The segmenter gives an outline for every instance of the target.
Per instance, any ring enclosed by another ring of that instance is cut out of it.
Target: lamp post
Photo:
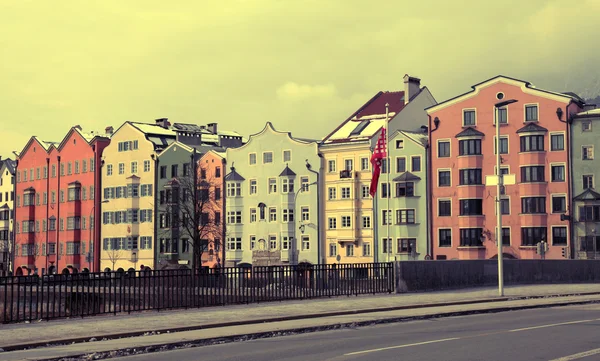
[[[95,207],[95,203],[94,205],[91,209],[90,214],[89,232],[90,248],[88,251],[89,257],[90,257],[88,261],[90,265],[90,272],[94,273],[94,255],[92,251],[94,240],[92,236],[92,229],[97,225],[92,226],[91,218],[94,213]],[[103,203],[107,203],[110,201],[107,199],[100,201],[101,205]],[[94,217],[94,223],[95,223],[96,223],[96,217]]]
[[[498,116],[500,110],[498,109],[518,101],[514,99],[510,99],[495,104],[496,134],[496,165],[497,187],[496,207],[497,219],[497,224],[496,237],[498,252],[497,258],[498,260],[498,278],[499,296],[504,296],[503,269],[503,255],[502,250],[503,244],[502,233],[502,220],[501,197],[501,191],[503,187],[503,175],[500,168],[501,163],[500,146],[500,120]]]

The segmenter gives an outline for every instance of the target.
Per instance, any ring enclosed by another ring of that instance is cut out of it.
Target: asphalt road
[[[297,361],[329,360],[333,361],[368,360],[443,360],[447,361],[484,360],[488,361],[499,360],[561,360],[600,360],[600,305],[586,305],[506,312],[500,313],[438,319],[323,332],[209,346],[112,359],[124,361],[153,361],[166,360],[189,361],[249,361],[290,360]]]

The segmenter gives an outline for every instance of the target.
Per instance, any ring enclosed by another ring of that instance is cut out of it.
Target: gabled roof
[[[474,136],[485,136],[485,134],[471,127],[468,127],[459,133],[455,136],[456,138]]]
[[[282,172],[281,172],[279,176],[281,177],[284,176],[296,176],[296,173],[291,170],[286,163],[286,166]]]
[[[1,162],[0,171],[0,176],[4,173],[4,169],[7,169],[10,174],[14,175],[16,170],[16,162],[13,160],[9,158],[5,159],[4,158]]]
[[[373,97],[357,110],[321,141],[324,143],[331,142],[347,142],[355,140],[363,140],[371,138],[379,129],[385,125],[386,117],[386,104],[389,104],[388,122],[405,107],[404,96],[404,91],[380,91]]]
[[[254,140],[268,131],[272,133],[285,136],[290,140],[296,143],[301,145],[305,145],[318,144],[318,142],[314,141],[310,141],[303,139],[293,137],[290,132],[284,131],[280,131],[274,128],[273,124],[271,122],[267,121],[264,128],[260,132],[250,135],[248,141],[244,144],[239,147],[233,148],[226,148],[236,151],[241,150],[245,147],[250,145],[253,140]]]
[[[390,135],[389,139],[390,143],[398,136],[404,136],[406,137],[417,144],[423,146],[427,146],[428,142],[428,134],[426,133],[419,132],[415,132],[400,130],[396,130],[395,132]]]
[[[70,137],[72,133],[76,133],[86,142],[91,145],[95,141],[99,138],[103,138],[107,140],[110,138],[106,135],[102,135],[99,133],[93,133],[95,132],[87,133],[83,132],[80,126],[72,126],[69,130],[61,142],[54,145],[59,151],[64,147]]]
[[[43,141],[38,137],[36,136],[32,136],[21,151],[22,152],[14,153],[19,155],[18,156],[20,159],[24,153],[25,154],[26,152],[33,143],[37,143],[47,154],[52,146],[53,148],[55,143],[57,142]]]
[[[234,167],[231,167],[231,172],[225,176],[225,181],[243,181],[246,179],[239,174],[239,172],[238,174]]]
[[[547,132],[549,131],[545,128],[535,123],[530,123],[517,130],[516,133],[539,132]]]
[[[574,196],[574,201],[596,201],[600,200],[600,193],[597,192],[592,189],[588,188],[588,189],[584,190],[581,194],[575,197]]]
[[[421,178],[407,171],[392,180],[395,182],[404,182],[421,180]]]
[[[496,76],[471,86],[472,90],[451,98],[425,109],[430,114],[440,110],[458,102],[465,100],[477,95],[481,89],[499,82],[501,82],[521,87],[522,91],[527,93],[552,99],[564,101],[566,103],[573,101],[581,105],[580,97],[572,93],[560,93],[541,89],[537,89],[534,85],[527,81],[501,75]]]

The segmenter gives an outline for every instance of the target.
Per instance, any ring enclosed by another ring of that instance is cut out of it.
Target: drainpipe
[[[62,273],[59,267],[59,260],[61,255],[60,238],[61,229],[60,206],[61,202],[60,191],[61,186],[60,182],[61,178],[61,156],[57,156],[57,170],[58,176],[57,174],[58,179],[57,186],[57,196],[58,200],[57,205],[57,221],[58,221],[56,233],[56,265],[55,269],[57,274],[62,274]]]
[[[226,210],[225,174],[226,166],[226,158],[222,157],[221,177],[222,181],[221,186],[221,203],[222,203],[220,215],[221,217],[222,231],[221,240],[220,238],[221,245],[220,245],[222,253],[221,262],[221,267],[224,268],[226,259],[226,242],[225,238],[227,229],[226,228],[226,220],[224,217]]]
[[[429,230],[431,226],[431,207],[428,207],[426,218],[427,225],[426,226],[428,230],[426,233],[426,255],[432,253],[432,239]],[[425,161],[426,175],[425,179],[426,185],[426,193],[429,188],[431,177],[427,174],[430,164],[428,154],[429,154],[430,146],[429,142],[425,146],[426,154]],[[427,199],[431,198],[426,194]]]
[[[16,250],[16,237],[17,219],[16,215],[17,215],[16,199],[18,195],[17,192],[17,182],[18,166],[19,160],[15,158],[15,166],[14,179],[13,190],[14,194],[13,199],[13,230],[12,239],[11,252],[9,256],[9,270],[12,276],[15,274]]]
[[[379,212],[378,205],[378,198],[377,192],[373,198],[373,218],[372,223],[374,240],[373,241],[374,263],[379,263],[379,234],[378,230],[379,230],[378,216]],[[374,149],[371,149],[371,154],[373,153]]]
[[[430,179],[433,179],[433,175],[432,162],[427,162],[427,194],[428,210],[427,214],[428,228],[428,235],[429,241],[428,245],[431,259],[434,260],[435,258],[434,251],[434,247],[433,243],[435,238],[433,232],[432,222],[433,218],[433,198],[432,196],[433,184]],[[437,117],[432,121],[435,125],[435,130],[432,126],[432,122],[431,115],[428,114],[429,124],[429,133],[427,150],[426,155],[426,159],[432,159],[432,150],[431,143],[432,133],[438,129],[440,121]]]
[[[320,187],[321,185],[319,179],[319,172],[313,170],[306,159],[306,166],[307,170],[315,174],[316,175],[317,189],[317,218],[318,222],[317,229],[318,234],[317,241],[317,261],[319,265],[324,263],[321,258],[321,247],[323,247],[321,238],[322,228],[322,221],[320,217],[320,209],[321,205],[319,201],[320,199]],[[318,156],[322,159],[322,154],[318,152]]]
[[[571,143],[571,131],[572,118],[569,113],[569,106],[575,103],[571,99],[565,108],[565,119],[564,121],[560,115],[558,119],[566,125],[565,148],[566,146],[569,169],[567,176],[568,190],[567,198],[568,204],[568,209],[567,213],[569,214],[568,222],[569,222],[568,228],[571,241],[568,245],[570,253],[570,259],[575,259],[575,246],[573,237],[574,235],[574,223],[573,219],[574,215],[572,200],[573,184],[573,165]]]
[[[155,152],[150,156],[154,161],[155,165],[154,170],[154,195],[155,203],[154,201],[153,228],[153,236],[154,238],[151,244],[153,248],[154,260],[153,269],[157,271],[158,263],[158,253],[157,244],[158,246],[157,233],[158,207],[156,199],[160,199],[159,196],[158,186],[159,164],[159,159]]]
[[[198,203],[198,199],[197,195],[198,189],[198,177],[197,172],[199,167],[196,161],[196,149],[194,146],[193,152],[190,156],[190,168],[193,173],[193,186],[194,190],[193,199],[193,205],[194,209],[193,214],[194,235],[192,250],[192,274],[196,274],[196,269],[198,265],[196,263],[196,247],[201,246],[199,238],[199,231],[198,229],[199,223],[197,211]],[[199,262],[199,266],[202,267],[202,260],[200,256]]]
[[[48,156],[46,159],[47,176],[46,181],[46,217],[46,227],[45,231],[46,255],[45,265],[46,273],[48,273],[48,269],[49,247],[48,248],[49,240],[49,231],[48,233],[49,225],[49,204],[48,199],[50,191],[49,187],[50,175],[51,175],[50,168],[50,159]]]

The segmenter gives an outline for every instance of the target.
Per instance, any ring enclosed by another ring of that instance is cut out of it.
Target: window
[[[451,229],[439,229],[439,239],[438,241],[439,247],[450,247],[452,246],[452,242]]]
[[[406,171],[406,158],[404,157],[397,157],[396,160],[396,172],[398,173],[402,173]]]
[[[509,145],[508,147],[509,138],[506,136],[501,136],[500,139],[500,145],[499,143],[500,150],[500,154],[508,154],[509,152]],[[497,148],[496,139],[494,136],[494,154],[497,154]]]
[[[538,121],[538,106],[536,105],[526,105],[525,108],[525,121]]]
[[[463,126],[475,126],[476,124],[476,111],[474,110],[466,110],[464,111],[463,112]]]
[[[589,205],[591,206],[580,206],[579,209],[579,221],[583,222],[588,221],[599,222],[600,220],[600,206],[593,206]]]
[[[350,191],[350,187],[342,187],[341,190],[341,199],[349,199],[351,198]]]
[[[328,163],[328,172],[336,172],[336,164],[335,160],[329,160]]]
[[[263,155],[263,164],[273,163],[273,153],[271,152],[264,152]]]
[[[67,165],[67,175],[71,175],[72,173],[72,162],[68,162]],[[30,177],[33,181],[33,169],[31,169],[31,177]]]
[[[371,256],[371,244],[370,242],[366,242],[364,243],[363,244],[363,257],[366,257]]]
[[[250,211],[250,223],[255,223],[257,220],[257,212],[256,208],[251,208]]]
[[[291,150],[284,150],[283,153],[283,162],[290,162],[291,160]]]
[[[250,195],[257,194],[257,180],[255,179],[251,179],[249,182],[249,193]]]
[[[582,149],[582,160],[593,160],[594,158],[594,150],[593,146],[583,146]]]
[[[381,198],[389,198],[390,196],[390,190],[389,183],[381,183]]]
[[[560,151],[565,150],[565,147],[564,134],[551,134],[551,151]]]
[[[112,164],[108,164],[107,167],[107,176],[111,176],[113,173],[113,168]]]
[[[368,186],[363,185],[361,188],[362,198],[369,198],[370,196],[370,187]]]
[[[438,158],[449,157],[450,157],[450,141],[438,141]]]
[[[582,131],[585,132],[591,132],[592,130],[592,122],[590,121],[586,121],[582,122]]]
[[[404,149],[404,140],[400,139],[401,140],[396,140],[396,149]]]
[[[330,243],[329,246],[329,255],[330,257],[334,257],[337,256],[337,244],[335,243]]]
[[[165,166],[161,166],[160,169],[160,178],[162,179],[166,179],[167,177],[167,167]]]
[[[558,226],[560,227],[552,227],[552,245],[567,245],[567,227],[563,226]]]
[[[460,216],[464,216],[483,215],[482,202],[484,201],[481,199],[464,199],[460,201]]]
[[[230,211],[228,212],[227,213],[227,223],[232,224],[242,224],[242,216],[241,211]]]
[[[68,201],[76,201],[81,199],[81,188],[77,187],[70,187],[68,190]]]
[[[351,159],[345,159],[344,162],[345,167],[344,169],[348,171],[352,171],[353,169],[353,160]]]
[[[149,172],[150,170],[151,165],[150,160],[144,160],[143,165],[144,169],[142,170],[145,172]]]
[[[482,238],[482,232],[483,232],[482,228],[464,228],[460,230],[460,247],[483,247]]]
[[[371,217],[369,216],[363,216],[362,219],[362,228],[369,229],[367,228],[371,228]]]
[[[283,209],[282,212],[282,218],[283,216],[282,222],[294,222],[294,210],[292,209]]]
[[[396,224],[414,224],[416,223],[415,218],[415,210],[413,209],[400,209],[396,211]]]
[[[451,184],[451,174],[449,170],[438,170],[438,186],[441,187],[449,187]]]
[[[305,206],[301,207],[301,220],[307,222],[310,220],[310,216],[309,207]]]
[[[507,198],[502,198],[501,201],[501,213],[504,215],[509,215],[510,213],[510,200]],[[495,213],[497,213],[496,211]]]
[[[459,155],[461,156],[474,155],[481,155],[481,139],[470,139],[466,140],[460,140],[459,143]]]
[[[292,178],[283,178],[282,181],[282,193],[294,193],[294,179]]]
[[[120,175],[124,174],[125,167],[124,163],[119,163],[118,166],[118,171]]]
[[[237,182],[228,182],[226,186],[227,186],[227,196],[230,197],[240,197],[241,195],[241,183]]]
[[[594,187],[594,176],[592,175],[584,175],[582,176],[583,180],[583,189],[589,189],[587,188],[593,189]]]
[[[172,166],[171,164],[171,177],[174,178],[178,177],[179,175],[178,170],[178,166],[177,164],[173,164]]]
[[[346,257],[350,257],[354,256],[354,245],[350,244],[348,245],[346,245]]]
[[[257,157],[256,153],[250,153],[249,156],[249,164],[251,165],[255,165],[257,162]]]
[[[544,151],[544,135],[530,135],[526,136],[520,136],[520,151],[525,152]]]
[[[342,216],[341,219],[341,224],[342,228],[350,228],[351,226],[351,217],[349,216]]]
[[[301,237],[302,243],[302,250],[310,250],[310,240],[309,236],[304,235]]]
[[[411,157],[411,168],[412,172],[420,172],[421,170],[421,157],[419,156],[415,156]]]
[[[273,235],[269,235],[269,250],[270,248],[272,250],[277,249],[277,236]]]
[[[302,192],[306,192],[309,191],[309,178],[305,176],[304,176],[300,178],[301,188]]]
[[[522,227],[521,230],[522,235],[521,236],[521,246],[534,246],[543,240],[547,240],[547,231],[546,227]]]
[[[335,217],[331,217],[329,218],[328,219],[328,228],[331,229],[337,229],[337,219]]]
[[[227,249],[230,250],[242,250],[242,241],[241,237],[229,237],[227,240]]]
[[[522,214],[533,214],[546,213],[546,197],[521,197],[522,205]]]
[[[565,180],[565,166],[563,165],[551,165],[551,181],[554,182],[564,182]]]
[[[328,199],[331,200],[335,200],[336,198],[336,188],[332,187],[329,187],[328,190]]]
[[[565,213],[566,211],[566,196],[561,196],[563,195],[557,196],[553,195],[552,198],[552,213]]]
[[[526,166],[521,168],[521,183],[540,182],[545,182],[545,166]]]
[[[414,192],[414,182],[402,182],[400,183],[396,183],[396,197],[412,197],[415,195]]]
[[[271,207],[270,209],[269,207],[269,221],[272,222],[276,222],[277,220],[277,209],[275,207]]]
[[[383,238],[382,241],[382,252],[385,254],[387,254],[392,252],[392,239],[390,238]]]
[[[57,172],[56,171],[56,165],[52,165],[51,172],[51,174],[52,178],[56,177],[57,173],[56,175]],[[112,166],[111,167],[112,169]]]
[[[397,253],[411,253],[416,252],[416,239],[414,238],[400,238],[398,239],[397,240]]]
[[[482,181],[482,170],[480,169],[461,169],[459,172],[459,184],[462,185],[479,185],[483,184]]]
[[[497,118],[499,119],[499,123],[502,124],[508,124],[507,112],[507,108],[505,107],[501,107],[503,108],[497,108]],[[495,122],[494,123],[495,125]]]
[[[138,171],[138,165],[137,161],[132,161],[131,164],[131,172],[132,174],[136,174]]]
[[[451,216],[451,200],[438,200],[438,216],[448,217]]]
[[[70,230],[77,230],[81,229],[81,217],[77,216],[73,217],[68,217],[67,220],[67,229]]]
[[[221,176],[221,167],[215,167],[215,178],[220,178]]]
[[[505,246],[510,246],[511,244],[511,235],[510,228],[508,227],[503,227],[502,230],[501,239],[502,237],[502,244]],[[497,231],[497,227],[495,227],[495,231]]]
[[[367,158],[361,158],[361,171],[368,171],[369,169],[369,159]]]
[[[392,224],[392,214],[391,210],[382,210],[382,215],[381,219],[382,221],[382,225],[385,225]]]
[[[269,193],[276,193],[277,191],[277,180],[274,178],[269,178],[268,182],[269,188]]]

